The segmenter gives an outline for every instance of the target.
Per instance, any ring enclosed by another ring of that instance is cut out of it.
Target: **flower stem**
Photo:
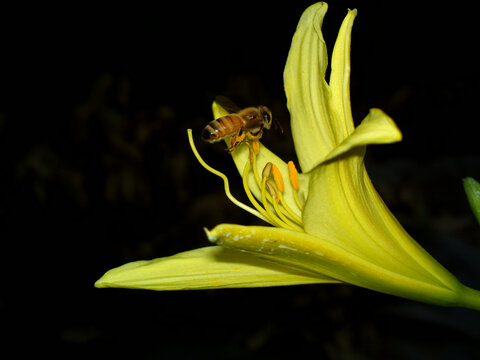
[[[459,306],[480,311],[480,291],[474,289],[466,286],[462,286],[464,287],[461,290],[460,297],[458,305]]]

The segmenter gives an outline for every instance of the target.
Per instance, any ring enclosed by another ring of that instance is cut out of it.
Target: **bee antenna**
[[[274,126],[277,131],[280,131],[281,134],[284,134],[284,131],[277,117],[274,117],[273,120]]]

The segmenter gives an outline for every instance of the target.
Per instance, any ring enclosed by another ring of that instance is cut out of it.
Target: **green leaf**
[[[463,184],[466,195],[469,202],[472,210],[477,220],[480,225],[480,183],[471,177],[463,178]]]

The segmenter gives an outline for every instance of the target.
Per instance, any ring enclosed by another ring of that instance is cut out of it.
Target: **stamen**
[[[261,192],[262,202],[266,211],[268,214],[270,219],[272,219],[275,223],[279,224],[275,226],[286,228],[289,229],[296,229],[291,226],[290,226],[279,218],[271,209],[268,203],[266,196],[267,182],[267,178],[264,177],[262,180]],[[275,207],[276,204],[273,200],[272,203]],[[276,209],[274,210],[278,213]]]
[[[282,207],[281,209],[284,214],[290,217],[294,221],[301,226],[302,222],[300,217],[295,213],[292,210],[287,204],[283,198],[282,194],[285,190],[285,188],[282,175],[280,171],[276,165],[272,163],[272,173],[278,192],[276,195],[276,203],[280,200]]]
[[[245,165],[243,175],[243,183],[244,189],[250,201],[254,206],[267,220],[264,220],[274,226],[279,226],[274,220],[270,218],[269,214],[257,201],[251,192],[248,186],[247,177],[249,169],[249,162],[246,162]]]
[[[252,165],[255,163],[255,154],[254,150],[255,151],[252,147],[252,145],[248,142],[246,142],[246,143],[249,148],[249,160]]]
[[[285,216],[278,205],[278,202],[274,202],[273,204],[274,208],[279,216],[285,223],[289,225],[289,228],[294,229],[294,230],[303,232],[304,231],[302,227],[293,222]]]
[[[253,140],[252,143],[252,147],[255,153],[256,156],[259,152],[260,146],[260,144],[258,140]]]
[[[294,194],[294,199],[297,205],[301,211],[303,211],[304,201],[299,199],[298,192],[296,191],[294,191],[293,196]]]
[[[262,172],[262,181],[261,190],[262,202],[265,209],[271,219],[277,223],[282,227],[298,231],[303,231],[302,227],[296,224],[286,217],[283,210],[278,204],[281,196],[281,193],[277,190],[276,186],[271,183],[268,180],[274,166],[271,162],[268,162]],[[271,203],[275,211],[274,213],[270,207],[269,203]],[[267,200],[267,190],[270,195]]]
[[[250,159],[253,159],[252,166],[255,180],[256,180],[259,189],[262,189],[262,182],[259,176],[257,167],[256,162],[256,155],[253,149],[250,145],[251,144],[247,143],[249,145],[250,155]],[[262,171],[262,177],[263,179],[264,175],[268,178],[270,177],[271,173],[271,169],[267,168],[267,166],[271,167],[270,166],[274,164],[271,164],[267,163]],[[266,196],[269,201],[272,202],[272,198],[268,192]]]
[[[280,202],[283,207],[282,210],[282,212],[284,208],[284,214],[288,215],[289,217],[299,225],[302,226],[303,222],[300,216],[299,216],[289,207],[284,199],[283,195],[280,192],[279,194]]]
[[[285,189],[283,179],[281,174],[278,168],[273,164],[272,165],[272,172],[275,183],[279,192],[282,193],[283,193]]]
[[[268,162],[265,166],[262,172],[262,178],[266,178],[267,179],[271,176],[273,165],[271,162]]]
[[[291,160],[288,163],[289,175],[290,181],[294,189],[293,196],[294,194],[294,199],[297,205],[302,212],[303,210],[304,203],[299,199],[298,194],[299,186],[298,173],[294,164]]]
[[[275,203],[278,203],[279,201],[278,193],[277,192],[273,185],[267,180],[265,183],[267,189],[269,193],[273,200],[274,199],[275,199]]]
[[[266,182],[267,188],[268,190],[273,192],[273,194],[271,193],[272,198],[275,198],[275,200],[272,204],[276,212],[282,221],[287,225],[288,225],[288,228],[293,229],[297,231],[304,231],[302,227],[299,226],[288,218],[287,218],[282,210],[278,204],[279,202],[279,198],[281,195],[274,186],[267,181]]]
[[[255,151],[248,141],[247,143],[249,147],[250,162],[251,162],[255,180],[257,183],[257,185],[260,189],[261,187],[261,181],[259,176],[258,173],[256,161],[256,155]]]
[[[302,225],[302,219],[296,213],[292,211],[283,198],[282,193],[285,189],[282,175],[278,168],[272,162],[268,162],[265,166],[262,172],[262,181],[261,188],[263,197],[263,187],[267,187],[268,193],[265,192],[265,201],[262,197],[262,202],[269,215],[271,216],[271,212],[268,207],[268,203],[272,204],[277,214],[285,223],[302,230],[300,226]],[[275,185],[271,184],[268,180],[273,173]],[[277,206],[280,201],[281,206]],[[278,216],[276,221],[279,221]]]
[[[197,159],[204,168],[214,174],[222,178],[224,182],[225,193],[230,200],[236,205],[248,212],[269,223],[271,223],[268,218],[262,215],[261,213],[237,200],[230,192],[228,178],[221,172],[209,166],[201,157],[196,148],[194,143],[191,129],[187,130],[188,135],[189,143],[194,154]]]
[[[299,186],[298,173],[294,164],[293,161],[289,161],[288,164],[288,166],[290,181],[295,191],[296,189],[296,192],[299,188]]]
[[[271,177],[273,168],[276,168],[275,165],[270,162],[268,162],[265,166],[262,172],[262,182],[264,178],[265,179],[266,179],[265,185],[271,197],[272,198],[267,198],[271,203],[274,198],[277,204],[279,201],[278,193],[274,187],[268,180]]]

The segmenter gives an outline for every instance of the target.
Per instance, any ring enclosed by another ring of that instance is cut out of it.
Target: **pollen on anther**
[[[289,175],[290,181],[294,189],[297,190],[299,189],[299,186],[298,173],[294,164],[292,161],[289,161],[288,163]]]
[[[283,178],[278,168],[273,164],[272,165],[272,175],[278,190],[279,190],[279,192],[283,193],[285,188],[284,185]]]

